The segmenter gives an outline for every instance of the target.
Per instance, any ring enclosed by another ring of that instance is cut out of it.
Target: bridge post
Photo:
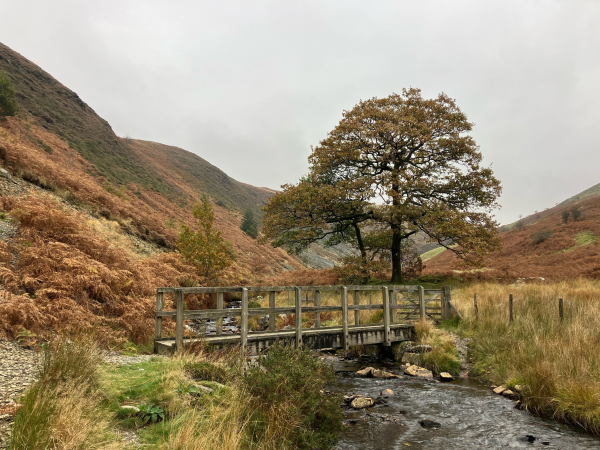
[[[395,290],[390,290],[389,293],[390,300],[391,306],[397,306],[397,291]],[[390,306],[390,323],[395,323],[395,319],[397,311],[397,309],[392,309]]]
[[[241,344],[244,351],[247,347],[248,325],[248,288],[242,288],[241,311]]]
[[[426,318],[426,304],[424,290],[423,286],[419,286],[418,288],[419,300],[420,312],[420,316],[421,320],[425,320]]]
[[[176,310],[176,335],[175,346],[177,351],[181,350],[183,343],[183,326],[184,304],[184,290],[179,289],[175,292],[177,293]]]
[[[348,302],[347,287],[343,286],[341,290],[342,316],[343,336],[343,340],[344,350],[347,351],[349,350],[349,342],[348,319]]]
[[[223,293],[218,291],[217,296],[217,303],[216,307],[220,310],[224,309]],[[222,323],[222,317],[219,319],[217,319],[216,328],[216,334],[218,335],[222,334],[222,326],[220,322]]]
[[[321,305],[321,291],[317,289],[314,293],[314,306],[316,307],[320,307]],[[320,328],[321,324],[320,317],[320,312],[316,310],[315,315],[315,328]]]
[[[275,331],[276,320],[275,313],[271,311],[270,310],[269,317],[269,330],[271,331]],[[275,292],[270,290],[269,295],[269,308],[275,308]]]
[[[158,352],[157,348],[156,339],[160,339],[162,335],[162,317],[155,316],[155,336],[154,353]],[[156,297],[156,311],[157,313],[163,310],[163,293],[157,290]]]
[[[353,293],[353,304],[357,307],[360,303],[360,291],[356,290]],[[354,314],[355,325],[359,325],[360,323],[360,310],[356,310],[355,309]]]
[[[162,334],[162,317],[155,317],[155,339],[157,339],[161,338]],[[156,296],[156,312],[159,312],[163,310],[163,293],[157,291]]]
[[[301,288],[296,286],[295,291],[295,321],[296,343],[296,348],[300,348],[302,344],[302,321],[301,292]]]
[[[389,294],[388,287],[384,286],[382,289],[383,308],[384,330],[384,339],[383,346],[391,346],[390,325],[390,321]]]

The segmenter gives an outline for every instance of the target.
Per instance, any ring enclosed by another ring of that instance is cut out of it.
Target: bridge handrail
[[[392,345],[389,338],[390,323],[394,323],[395,310],[406,310],[419,311],[419,318],[431,317],[435,314],[439,314],[443,320],[452,316],[452,311],[456,311],[451,302],[451,290],[448,285],[441,289],[425,289],[421,286],[394,285],[380,286],[346,285],[327,285],[323,286],[258,286],[246,287],[242,286],[228,287],[158,287],[156,295],[155,330],[155,340],[162,340],[162,317],[174,317],[176,324],[175,344],[177,349],[181,348],[183,341],[183,325],[185,319],[214,319],[231,316],[241,316],[240,332],[242,345],[247,345],[248,327],[248,316],[269,315],[269,329],[275,332],[275,315],[295,313],[296,345],[302,345],[302,313],[315,313],[315,328],[320,328],[320,312],[342,311],[342,324],[344,339],[347,348],[348,336],[348,311],[355,311],[355,325],[360,324],[360,310],[383,310],[383,318],[387,339],[384,345]],[[217,309],[185,310],[184,295],[194,293],[217,293]],[[260,292],[269,293],[269,308],[248,308],[248,292]],[[359,291],[382,291],[383,304],[360,305]],[[275,292],[295,291],[295,307],[275,307]],[[321,292],[341,291],[341,305],[320,305]],[[223,308],[223,293],[242,293],[240,308]],[[397,305],[397,292],[418,292],[419,300],[404,299],[413,305]],[[176,311],[164,311],[163,293],[176,293]],[[302,291],[307,292],[312,291],[314,306],[302,306]],[[429,301],[436,300],[439,294],[440,307],[433,308],[426,306]],[[348,291],[353,292],[353,304],[348,304]],[[424,296],[427,294],[435,294],[428,299]],[[217,335],[221,331],[218,326]]]

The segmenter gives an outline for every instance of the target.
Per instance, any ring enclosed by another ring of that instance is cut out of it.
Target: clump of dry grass
[[[465,318],[458,330],[473,336],[472,352],[475,357],[474,370],[496,384],[525,384],[531,388],[525,402],[531,411],[578,425],[594,433],[600,433],[600,381],[598,344],[600,340],[600,281],[580,279],[553,283],[503,285],[492,283],[483,283],[468,285],[453,292],[453,301]],[[509,324],[508,293],[514,293],[514,322]],[[563,297],[565,302],[564,322],[559,320],[558,297]],[[479,316],[474,318],[473,293],[477,293]]]
[[[97,388],[97,369],[101,359],[100,353],[88,342],[81,341],[71,342],[64,341],[45,351],[43,362],[38,381],[28,389],[23,398],[21,407],[17,411],[10,449],[45,450],[49,449],[72,450],[85,448],[94,449],[119,448],[114,444],[106,444],[110,422],[109,418],[99,414],[102,397]]]

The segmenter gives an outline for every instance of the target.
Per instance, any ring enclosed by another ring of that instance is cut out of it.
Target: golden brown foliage
[[[284,246],[297,250],[320,239],[327,239],[331,243],[346,241],[355,244],[363,258],[384,249],[391,253],[393,282],[402,282],[402,244],[417,232],[424,233],[430,241],[446,246],[458,244],[452,251],[464,258],[477,261],[499,247],[496,224],[490,215],[502,188],[490,169],[481,165],[482,156],[473,138],[467,135],[473,127],[453,100],[443,93],[433,99],[423,99],[420,90],[411,88],[385,98],[362,101],[351,110],[344,112],[342,120],[314,150],[309,159],[311,172],[296,186],[284,186],[284,191],[273,196],[265,207],[262,232],[277,246]]]

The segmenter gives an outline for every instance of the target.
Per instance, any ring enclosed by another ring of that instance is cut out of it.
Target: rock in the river
[[[420,420],[419,423],[422,427],[427,428],[440,428],[441,426],[441,424],[437,422],[427,419],[422,419],[424,420]]]
[[[507,388],[504,386],[499,386],[495,388],[494,387],[493,392],[496,394],[501,395]]]
[[[373,376],[373,372],[375,369],[371,367],[366,367],[356,372],[356,375],[362,377],[371,377]]]
[[[424,368],[414,365],[412,365],[407,368],[406,368],[404,373],[411,376],[430,378],[434,377],[433,376],[432,372]]]
[[[352,400],[351,405],[354,409],[362,409],[368,407],[373,406],[374,403],[372,399],[368,397],[357,397]]]
[[[525,392],[528,388],[528,386],[526,385],[520,385],[518,384],[513,387],[513,391],[514,391],[520,394]]]
[[[394,392],[390,389],[385,389],[380,392],[380,395],[385,398],[386,397],[393,396],[394,394]]]
[[[507,389],[502,392],[502,396],[503,396],[510,399],[515,400],[517,399],[517,395],[511,390]]]
[[[400,378],[400,376],[389,372],[377,369],[373,369],[371,373],[371,376],[375,378],[387,378],[385,379],[394,378]]]
[[[440,373],[440,381],[446,382],[453,381],[453,379],[452,375],[447,372],[444,372]]]
[[[431,352],[433,348],[429,345],[408,345],[404,348],[405,352],[416,353],[424,353]]]
[[[409,363],[409,365],[416,364],[420,363],[420,354],[418,353],[407,352],[402,355],[401,363]]]

